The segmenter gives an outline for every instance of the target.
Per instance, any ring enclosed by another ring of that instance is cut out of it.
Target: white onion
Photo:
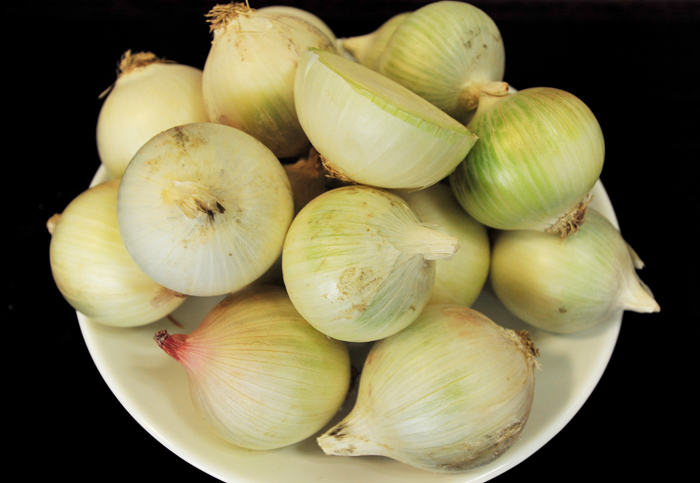
[[[197,68],[168,61],[149,52],[132,53],[128,50],[121,59],[118,78],[108,94],[100,111],[97,123],[97,146],[100,159],[111,176],[115,178],[121,177],[127,165],[138,149],[152,137],[165,130],[178,125],[209,121],[202,94],[202,71]]]
[[[535,358],[538,353],[527,333],[517,333],[499,326],[482,314],[461,305],[428,305],[417,320],[403,331],[375,343],[368,355],[362,371],[357,401],[349,415],[317,439],[325,454],[345,456],[375,455],[388,457],[425,470],[442,473],[464,471],[493,461],[516,443],[528,419],[535,390]]]
[[[146,325],[169,314],[182,304],[186,296],[163,287],[152,280],[133,262],[124,245],[120,235],[117,218],[117,198],[120,180],[113,180],[101,183],[85,191],[72,200],[61,214],[52,218],[49,229],[52,233],[50,248],[50,262],[53,276],[59,290],[72,307],[96,322],[117,327],[132,327]]]
[[[250,134],[267,146],[279,158],[302,156],[308,152],[309,142],[298,121],[294,103],[294,78],[301,54],[307,49],[313,47],[337,52],[335,42],[316,26],[296,14],[252,9],[241,3],[232,3],[225,5],[217,5],[209,13],[214,38],[203,71],[203,97],[210,121],[234,127]]]
[[[494,234],[491,273],[491,282],[497,296],[508,309],[521,319],[534,327],[557,333],[579,332],[618,315],[625,310],[647,313],[660,311],[659,305],[635,272],[636,255],[629,247],[616,227],[596,210],[589,209],[584,223],[577,234],[562,240],[557,235],[530,230],[499,231]]]
[[[249,135],[232,127],[211,123],[200,123],[175,127],[154,137],[138,151],[125,171],[119,191],[118,208],[119,227],[127,250],[139,267],[152,278],[165,286],[181,293],[204,296],[224,294],[237,291],[263,275],[280,256],[285,235],[294,213],[293,199],[289,180],[279,161],[269,149]]]

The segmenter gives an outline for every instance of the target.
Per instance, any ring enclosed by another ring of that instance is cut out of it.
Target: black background
[[[606,160],[601,178],[611,198],[624,236],[647,264],[640,275],[654,292],[662,313],[649,315],[625,313],[618,343],[604,376],[584,407],[556,437],[526,461],[496,479],[501,482],[530,478],[549,483],[576,476],[589,481],[597,478],[674,479],[675,469],[692,463],[696,445],[698,399],[691,387],[697,386],[698,284],[699,133],[700,13],[697,2],[621,0],[473,1],[499,25],[506,47],[506,81],[519,88],[545,86],[562,88],[580,97],[596,113],[606,138]],[[108,389],[87,352],[75,314],[56,289],[49,267],[47,220],[87,187],[99,164],[95,139],[96,120],[102,103],[97,96],[115,80],[117,62],[124,50],[145,51],[203,69],[211,38],[204,16],[218,2],[201,0],[41,1],[3,3],[6,104],[4,230],[9,248],[9,275],[5,280],[3,364],[6,427],[16,420],[19,430],[4,433],[15,456],[32,460],[20,466],[32,480],[64,475],[77,480],[162,478],[195,481],[214,481],[163,447],[132,419]],[[251,7],[289,3],[317,14],[341,37],[370,33],[393,14],[421,7],[426,1],[328,1],[252,2]],[[12,457],[4,458],[9,467],[20,463]]]

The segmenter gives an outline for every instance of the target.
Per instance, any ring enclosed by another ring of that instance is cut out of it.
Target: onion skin
[[[603,167],[605,148],[602,131],[594,115],[582,101],[570,93],[555,88],[530,88],[511,94],[492,96],[483,91],[479,109],[469,126],[480,139],[450,177],[450,184],[457,198],[466,211],[483,224],[500,230],[523,229],[558,231],[565,237],[578,229],[578,224],[554,229],[560,220],[578,215],[583,218],[580,208],[585,209],[586,198],[598,180]]]
[[[312,328],[295,310],[283,288],[258,285],[228,297],[215,307],[192,333],[170,335],[163,331],[157,332],[154,338],[159,346],[182,365],[187,374],[193,404],[212,430],[228,441],[239,446],[256,450],[275,449],[299,442],[317,432],[335,416],[347,396],[351,374],[349,352],[343,343],[329,338]]]
[[[528,419],[533,399],[537,351],[527,333],[517,333],[499,326],[477,311],[459,305],[439,304],[426,307],[420,317],[406,329],[374,344],[362,370],[357,401],[349,415],[317,439],[325,454],[350,456],[377,455],[389,457],[418,468],[437,473],[461,472],[493,461],[517,441]]]

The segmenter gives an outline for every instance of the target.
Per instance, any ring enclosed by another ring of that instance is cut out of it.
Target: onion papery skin
[[[115,178],[120,178],[129,162],[138,149],[152,137],[161,132],[177,125],[209,121],[202,94],[202,70],[189,66],[160,60],[156,58],[153,62],[121,73],[106,98],[99,113],[97,124],[97,146],[99,157],[109,174]]]
[[[315,149],[320,153],[332,176],[342,180],[380,188],[395,189],[422,189],[439,181],[450,174],[464,158],[476,141],[476,137],[464,126],[409,90],[364,66],[328,52],[307,51],[302,56],[297,73],[295,87],[295,103],[300,122]]]
[[[119,180],[110,180],[88,189],[76,197],[61,214],[53,230],[50,246],[50,263],[53,276],[59,290],[72,307],[95,322],[116,327],[133,327],[146,325],[168,315],[183,303],[187,296],[169,290],[150,279],[131,259],[121,239],[116,215]]]
[[[479,141],[449,178],[450,184],[461,206],[477,220],[490,227],[505,230],[516,229],[549,230],[561,218],[576,211],[586,199],[601,174],[605,153],[605,145],[601,128],[594,115],[586,105],[574,95],[555,88],[531,88],[502,96],[488,97],[488,107],[484,92],[477,114],[469,126],[479,137]]]
[[[491,462],[511,447],[518,439],[529,417],[535,389],[535,370],[537,351],[526,333],[519,334],[499,326],[482,314],[464,306],[446,304],[428,305],[417,320],[406,329],[373,345],[362,370],[356,405],[345,418],[317,439],[325,454],[344,456],[376,455],[389,457],[412,466],[437,473],[461,472]]]
[[[289,180],[279,161],[269,149],[251,136],[232,127],[211,123],[198,123],[173,128],[154,137],[137,152],[124,174],[119,191],[118,210],[119,225],[127,250],[139,267],[152,278],[168,288],[189,295],[206,296],[221,295],[237,291],[259,278],[271,267],[281,254],[285,235],[294,214],[294,203]]]
[[[299,123],[294,103],[294,82],[296,69],[302,52],[312,47],[337,53],[336,43],[314,25],[297,15],[260,11],[239,7],[239,13],[227,23],[216,26],[212,43],[203,71],[203,96],[209,119],[214,122],[234,127],[250,134],[267,146],[279,158],[290,158],[305,155],[310,147],[309,141]]]
[[[376,62],[378,72],[403,85],[438,107],[452,117],[465,124],[469,121],[478,104],[480,85],[503,80],[505,69],[505,49],[499,29],[487,14],[475,6],[463,2],[441,1],[429,4],[415,11],[397,26]]]
[[[348,350],[344,343],[329,338],[314,329],[295,310],[283,287],[257,286],[228,297],[218,304],[191,334],[156,334],[156,341],[170,355],[181,364],[187,375],[193,405],[212,430],[229,442],[248,449],[263,450],[279,448],[303,441],[324,427],[336,414],[345,400],[349,388],[351,371]]]
[[[660,307],[636,273],[633,255],[618,229],[600,213],[589,207],[585,222],[577,234],[562,240],[558,235],[528,230],[500,231],[494,233],[491,272],[491,283],[498,298],[511,312],[531,326],[550,332],[564,334],[582,331],[618,316],[625,310],[640,312],[658,312]]]
[[[460,249],[448,260],[436,260],[436,271],[435,282],[429,304],[448,303],[470,306],[476,301],[484,286],[489,273],[490,259],[490,242],[486,227],[477,221],[462,209],[448,185],[442,183],[438,183],[426,189],[410,192],[397,192],[417,214],[422,222],[435,229],[458,239]]]
[[[365,186],[348,186],[329,191],[312,200],[299,212],[289,229],[283,250],[282,268],[285,285],[295,307],[309,323],[330,337],[350,342],[366,342],[386,337],[404,328],[414,321],[428,301],[434,284],[435,259],[451,256],[457,248],[456,239],[423,226],[413,210],[399,197],[387,191]]]

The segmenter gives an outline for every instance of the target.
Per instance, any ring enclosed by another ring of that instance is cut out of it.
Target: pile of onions
[[[655,313],[660,307],[635,271],[644,266],[614,225],[587,205],[604,166],[605,146],[601,128],[591,110],[576,95],[549,86],[515,90],[503,81],[505,54],[499,29],[483,10],[462,2],[440,1],[391,18],[373,33],[339,40],[317,16],[296,8],[273,6],[256,10],[240,3],[215,6],[207,15],[214,36],[203,70],[171,63],[148,53],[125,54],[119,77],[101,109],[97,130],[100,159],[113,180],[88,189],[51,220],[50,264],[58,288],[72,307],[97,322],[126,329],[162,319],[190,297],[223,296],[221,300],[189,335],[156,331],[155,342],[187,373],[192,403],[212,431],[236,446],[258,450],[284,447],[320,434],[317,450],[334,455],[384,455],[420,469],[439,473],[464,471],[494,460],[518,442],[529,416],[535,391],[536,339],[541,330],[565,335],[586,330],[626,310]],[[535,330],[515,333],[471,308],[489,278],[501,303]],[[352,383],[348,344],[372,343],[367,359],[356,361],[362,370],[357,401],[343,420],[327,428],[345,401]]]

